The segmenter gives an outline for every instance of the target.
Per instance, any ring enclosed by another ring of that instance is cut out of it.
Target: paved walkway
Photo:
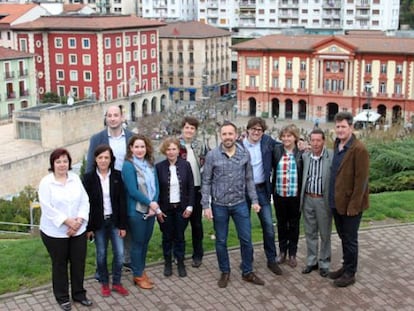
[[[240,257],[238,248],[230,252],[231,262],[233,270],[228,287],[224,289],[217,288],[217,279],[219,275],[215,253],[206,254],[201,268],[196,269],[187,264],[188,278],[179,278],[176,272],[169,278],[162,276],[163,264],[156,264],[146,269],[157,285],[152,291],[138,289],[131,283],[131,273],[124,273],[124,284],[130,291],[130,296],[122,297],[115,293],[110,297],[104,298],[99,295],[99,283],[93,279],[88,279],[85,285],[89,296],[95,304],[89,309],[76,304],[72,310],[232,310],[236,311],[245,310],[378,310],[414,310],[414,246],[414,224],[408,224],[367,229],[360,231],[360,252],[359,271],[356,284],[347,288],[333,288],[331,279],[321,278],[317,272],[306,275],[301,274],[305,251],[305,241],[300,238],[298,258],[299,264],[294,270],[286,265],[282,266],[284,274],[277,277],[266,268],[262,245],[255,245],[255,265],[258,275],[266,281],[265,286],[256,286],[242,281],[238,268]],[[23,310],[58,310],[50,285],[26,293],[17,293],[0,297],[0,311]],[[340,264],[340,244],[336,234],[333,234],[332,247],[333,251],[332,268],[336,269]]]

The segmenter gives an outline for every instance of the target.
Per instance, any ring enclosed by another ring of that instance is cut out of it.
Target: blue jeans
[[[252,265],[253,259],[253,247],[251,237],[251,226],[249,209],[246,202],[245,202],[232,206],[224,206],[212,204],[213,219],[216,238],[215,244],[217,257],[220,271],[223,273],[230,273],[230,265],[227,247],[227,242],[229,221],[230,215],[234,222],[240,244],[242,274],[245,275],[253,271]]]
[[[343,256],[343,265],[344,271],[347,275],[354,276],[357,271],[358,259],[358,232],[362,216],[362,212],[354,216],[341,215],[337,213],[336,209],[331,209],[334,217],[335,224],[339,238],[341,239]]]
[[[131,236],[130,254],[131,258],[131,266],[133,273],[134,277],[141,277],[144,271],[146,263],[146,259],[148,248],[149,242],[151,238],[153,232],[155,217],[150,217],[143,219],[144,213],[136,212],[134,216],[128,215],[128,223]]]
[[[113,256],[112,265],[112,274],[113,284],[117,285],[121,283],[121,276],[124,252],[123,247],[123,240],[119,234],[119,230],[114,224],[111,218],[105,220],[102,227],[94,232],[95,236],[96,255],[97,265],[97,270],[99,275],[99,279],[100,283],[105,284],[109,284],[109,275],[107,265],[107,254],[108,244],[109,240],[111,240]]]
[[[261,224],[263,237],[263,245],[268,264],[276,262],[277,251],[275,241],[275,232],[273,224],[272,209],[270,204],[270,200],[267,195],[265,187],[260,188],[256,186],[256,192],[258,196],[259,204],[261,207],[260,211],[258,214],[259,219]],[[251,203],[248,198],[247,202],[250,209]]]
[[[185,250],[185,229],[188,223],[188,219],[184,218],[182,215],[185,209],[180,207],[174,208],[171,207],[163,211],[167,216],[163,223],[159,223],[162,234],[162,240],[163,254],[166,261],[171,261],[172,256],[171,255],[173,251],[174,257],[180,260],[184,260]]]

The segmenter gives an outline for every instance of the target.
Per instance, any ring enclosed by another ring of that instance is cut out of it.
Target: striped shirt
[[[285,151],[278,164],[277,163],[276,176],[276,192],[279,196],[284,197],[296,197],[298,194],[298,174],[297,167],[294,154],[293,153],[289,153]]]
[[[306,177],[306,185],[305,192],[319,195],[323,195],[323,185],[322,181],[323,167],[323,163],[322,158],[325,152],[325,150],[324,149],[319,157],[318,157],[311,155],[310,158],[308,173]]]

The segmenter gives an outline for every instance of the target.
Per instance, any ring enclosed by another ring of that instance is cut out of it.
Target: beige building
[[[161,85],[168,85],[169,89],[169,99],[174,102],[183,101],[195,102],[206,96],[211,97],[219,96],[229,93],[230,89],[231,75],[231,33],[199,22],[192,21],[190,22],[176,22],[170,23],[163,27],[159,28],[160,48],[160,77]]]

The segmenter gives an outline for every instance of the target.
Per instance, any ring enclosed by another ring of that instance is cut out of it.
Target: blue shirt
[[[249,142],[247,138],[243,139],[243,143],[247,150],[249,151],[251,159],[251,164],[253,169],[253,173],[254,179],[255,184],[260,184],[265,182],[263,163],[261,149],[261,141],[254,143]]]

